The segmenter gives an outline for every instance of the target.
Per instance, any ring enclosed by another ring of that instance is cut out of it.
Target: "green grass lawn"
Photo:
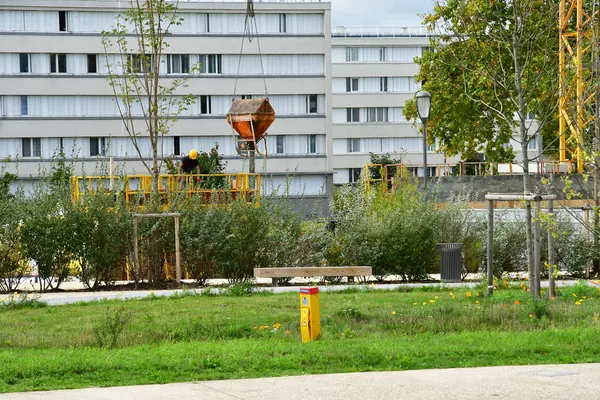
[[[579,285],[562,289],[560,296],[536,306],[528,294],[517,288],[498,290],[492,298],[486,298],[476,289],[449,291],[441,288],[410,292],[358,290],[333,293],[321,293],[322,337],[318,342],[301,344],[299,328],[299,294],[257,294],[250,296],[188,296],[79,304],[54,307],[28,308],[0,307],[0,392],[157,383],[184,381],[343,372],[522,364],[600,362],[600,289]],[[114,348],[110,348],[112,337],[117,338]]]

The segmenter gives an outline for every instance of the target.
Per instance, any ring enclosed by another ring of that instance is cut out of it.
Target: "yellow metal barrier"
[[[158,187],[161,203],[167,205],[176,198],[189,199],[193,197],[199,197],[204,204],[219,204],[226,203],[232,200],[242,199],[248,202],[260,202],[260,190],[261,178],[259,174],[233,173],[231,174],[197,174],[175,175],[159,175],[158,180]],[[152,187],[152,175],[128,175],[121,177],[97,176],[75,176],[71,178],[71,195],[73,202],[80,202],[85,193],[113,190],[118,196],[123,196],[127,204],[135,203],[141,207],[149,200],[153,192]]]

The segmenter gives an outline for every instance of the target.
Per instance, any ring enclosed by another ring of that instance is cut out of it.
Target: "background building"
[[[333,159],[334,183],[338,184],[355,182],[360,176],[361,167],[370,160],[370,153],[389,154],[407,164],[423,165],[423,138],[417,127],[403,116],[402,110],[404,105],[420,88],[420,83],[414,81],[419,67],[414,61],[414,57],[420,57],[430,44],[424,28],[363,28],[335,27],[332,36],[332,84],[333,98],[332,119]],[[429,176],[435,176],[438,171],[437,164],[443,164],[446,160],[443,155],[436,152],[435,146],[428,146]],[[416,167],[413,172],[423,176],[423,167]]]
[[[107,82],[107,63],[114,64],[119,57],[116,53],[105,56],[100,32],[111,29],[118,14],[129,5],[129,1],[101,0],[0,0],[0,157],[19,161],[4,162],[4,167],[24,178],[35,177],[42,166],[62,149],[69,159],[76,159],[77,173],[94,174],[110,156],[128,173],[146,173],[123,127],[111,88]],[[296,176],[291,182],[292,194],[318,195],[331,185],[331,114],[331,77],[330,3],[318,1],[263,1],[256,3],[255,7],[269,95],[278,116],[268,136],[269,159],[257,161],[257,171],[271,176],[269,187],[282,185],[288,172]],[[245,1],[205,1],[180,1],[179,6],[183,19],[182,25],[172,27],[161,68],[166,78],[190,75],[189,87],[184,91],[197,97],[195,104],[182,115],[162,144],[164,156],[178,155],[192,148],[207,152],[217,143],[230,171],[247,170],[247,164],[236,154],[231,129],[224,118],[231,103],[236,77],[240,78],[237,85],[237,93],[243,96],[265,96],[257,41],[245,42],[239,73],[238,69],[246,6]],[[190,67],[198,62],[202,65],[199,73],[189,75]],[[149,141],[142,138],[140,147],[149,155]]]

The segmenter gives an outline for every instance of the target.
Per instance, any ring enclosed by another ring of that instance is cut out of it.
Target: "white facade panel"
[[[183,19],[180,24],[172,24],[168,29],[171,34],[200,34],[204,33],[221,34],[243,34],[245,30],[245,13],[192,13],[180,12],[179,16]],[[323,13],[309,13],[295,14],[257,13],[255,19],[259,34],[301,34],[322,35],[324,30]],[[9,32],[21,31],[26,32],[59,32],[59,11],[22,11],[0,10],[0,31]],[[67,31],[74,33],[101,33],[115,28],[119,13],[112,11],[67,11]],[[128,31],[133,31],[130,23],[121,22],[127,26]]]

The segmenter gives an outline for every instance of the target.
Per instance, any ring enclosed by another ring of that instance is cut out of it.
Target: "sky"
[[[430,0],[331,0],[332,4],[332,27],[341,26],[385,27],[410,26],[419,26],[421,19],[416,15],[431,11],[433,2]]]

